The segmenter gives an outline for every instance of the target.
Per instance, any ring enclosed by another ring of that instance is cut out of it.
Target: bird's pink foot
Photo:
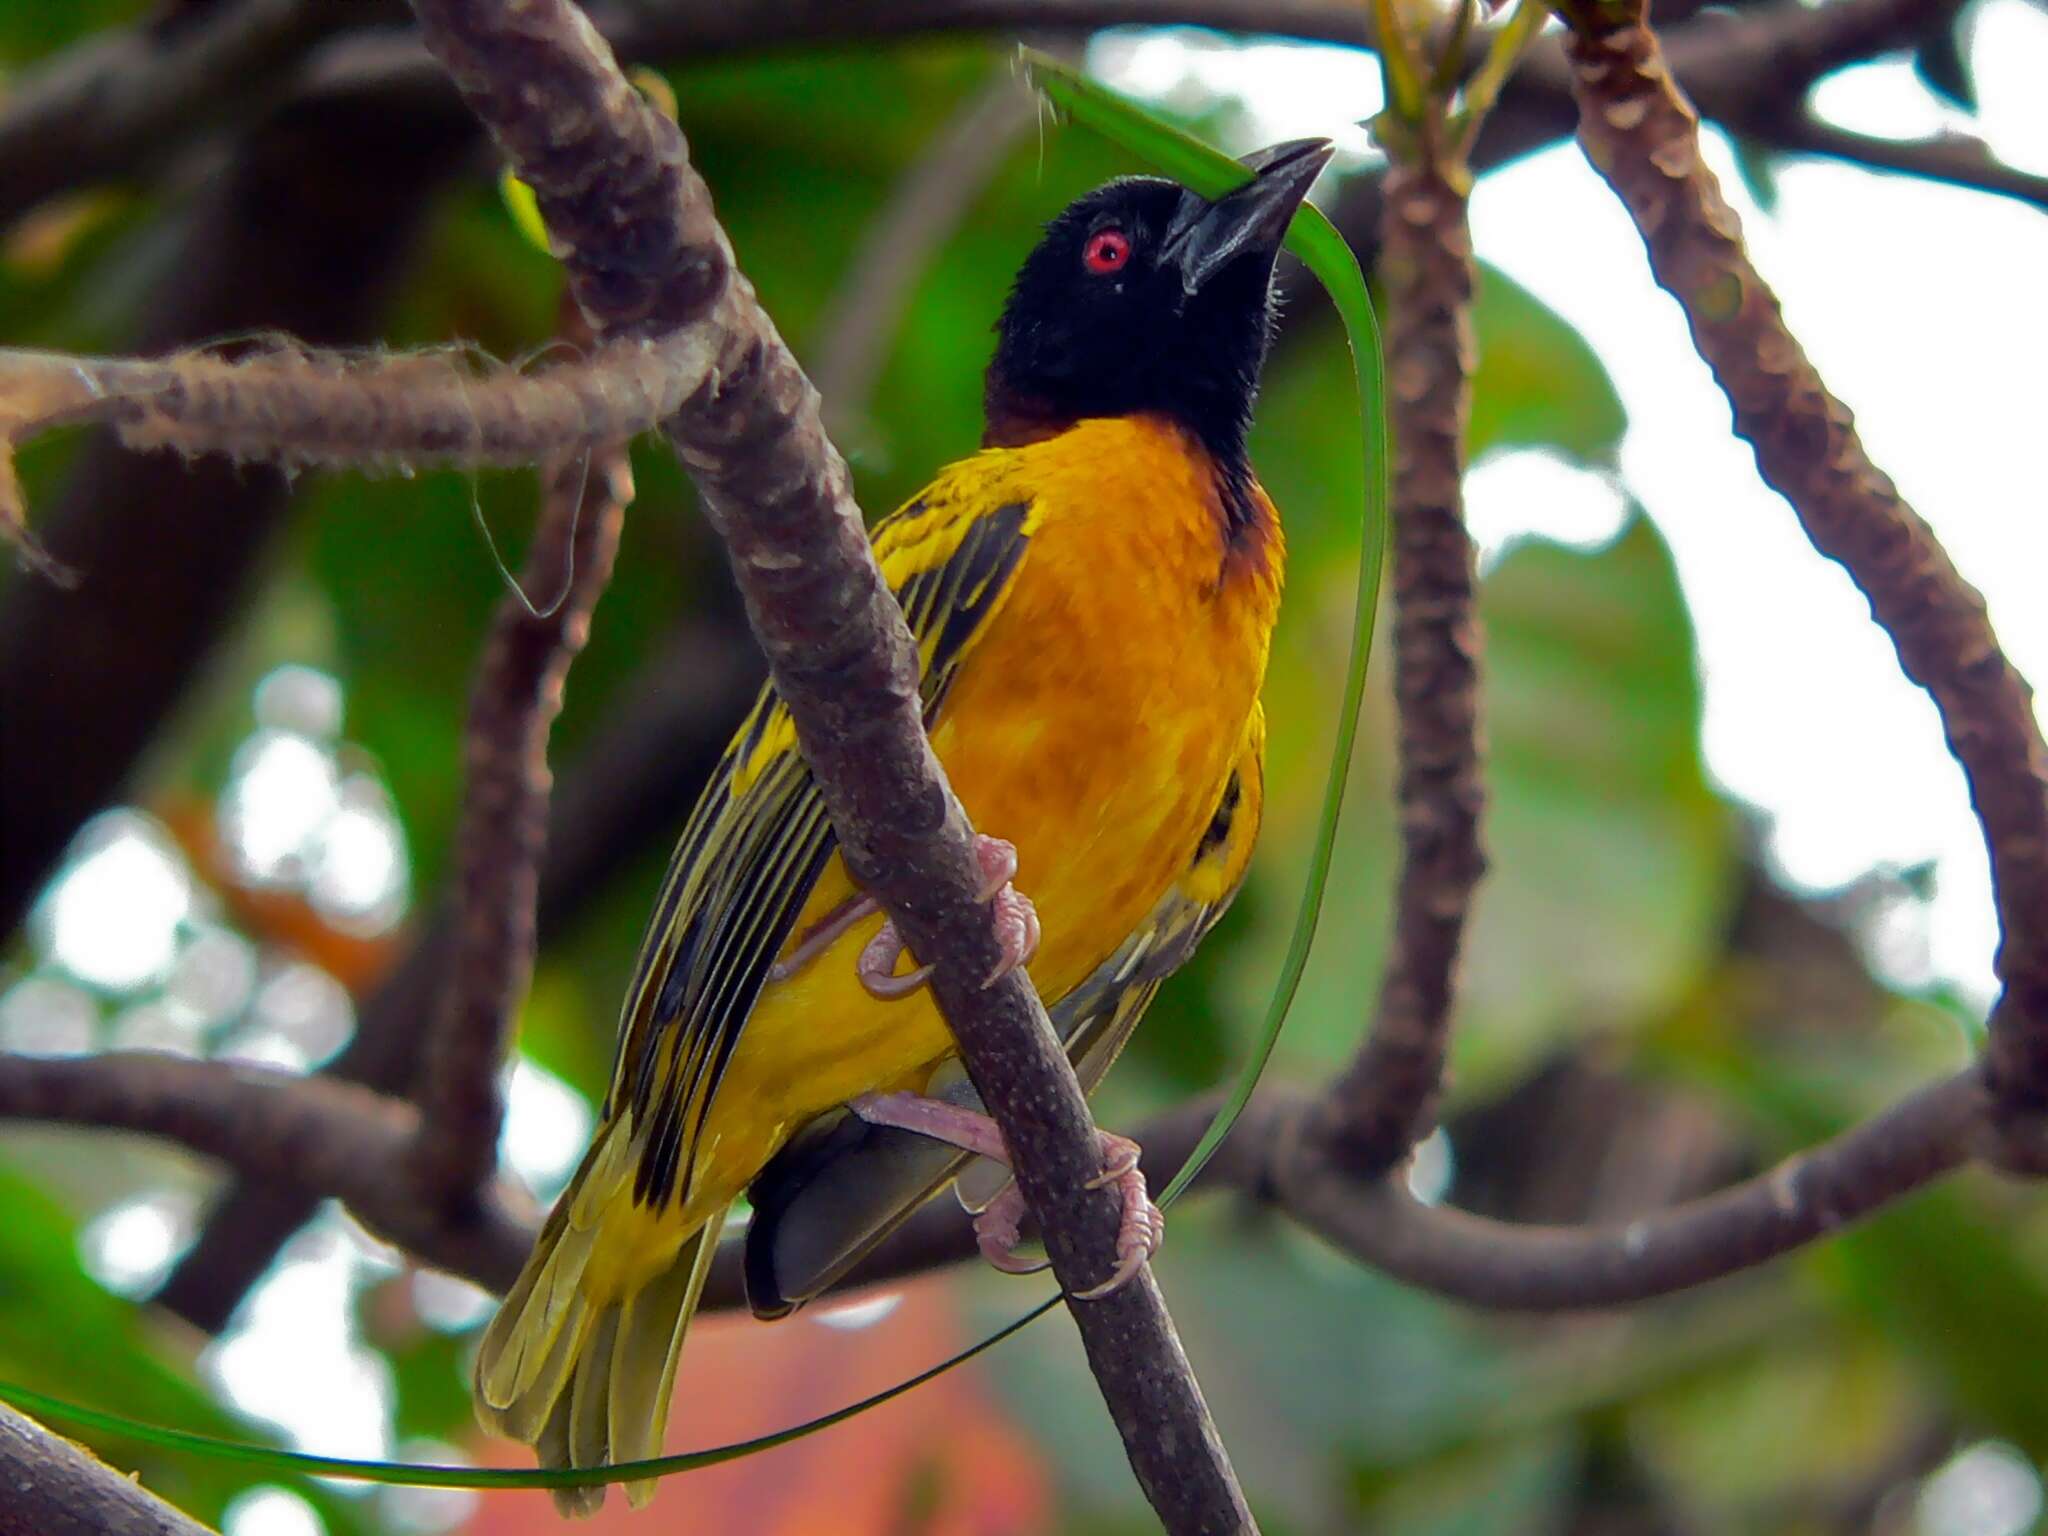
[[[1122,1198],[1122,1215],[1117,1244],[1117,1268],[1105,1283],[1076,1295],[1081,1300],[1101,1299],[1126,1285],[1163,1246],[1164,1223],[1139,1166],[1139,1144],[1115,1133],[1100,1132],[1104,1168],[1090,1183],[1091,1188],[1114,1187]],[[987,1115],[946,1101],[907,1092],[865,1095],[848,1106],[865,1122],[913,1131],[1010,1167],[1010,1159],[999,1129]],[[1016,1258],[1026,1208],[1021,1192],[1013,1180],[977,1215],[974,1225],[979,1250],[990,1265],[1007,1273],[1029,1274],[1047,1266],[1042,1262]]]
[[[1115,1187],[1122,1199],[1122,1216],[1117,1243],[1118,1267],[1104,1284],[1076,1294],[1078,1300],[1093,1300],[1108,1296],[1126,1284],[1162,1249],[1165,1229],[1162,1213],[1150,1199],[1148,1186],[1139,1165],[1140,1147],[1131,1139],[1107,1132],[1102,1132],[1103,1170],[1091,1183],[1091,1187]]]
[[[977,838],[976,855],[984,881],[977,898],[994,903],[999,960],[983,984],[988,986],[1033,957],[1040,942],[1041,926],[1032,903],[1011,884],[1017,870],[1016,847],[1005,840],[984,835]],[[866,991],[880,1000],[894,1000],[910,995],[927,983],[932,967],[925,965],[899,976],[895,969],[906,947],[892,922],[887,920],[861,952],[856,971]]]
[[[788,954],[769,968],[766,980],[778,983],[796,974],[827,949],[851,927],[877,909],[872,897],[861,895],[849,898],[804,933]]]

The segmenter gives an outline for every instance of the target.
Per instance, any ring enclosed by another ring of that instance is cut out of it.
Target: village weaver
[[[1261,814],[1264,725],[1259,696],[1282,585],[1282,529],[1247,460],[1247,430],[1275,316],[1273,266],[1286,227],[1332,149],[1307,139],[1252,156],[1253,180],[1214,202],[1157,178],[1119,179],[1080,198],[1053,220],[1015,279],[986,378],[984,445],[873,530],[874,552],[919,645],[924,716],[933,747],[980,837],[977,849],[1007,968],[1026,962],[1086,1088],[1097,1084],[1166,976],[1190,956],[1242,883]],[[926,1198],[956,1183],[989,1259],[1011,1270],[1024,1206],[1003,1168],[1004,1145],[959,1068],[953,1039],[891,925],[850,879],[788,716],[770,686],[736,736],[687,823],[650,920],[624,1009],[615,1074],[592,1145],[482,1341],[474,1375],[485,1425],[533,1445],[544,1465],[589,1467],[659,1455],[681,1347],[729,1206],[747,1192],[746,1281],[755,1312],[776,1317],[827,1289]],[[1104,1177],[1125,1200],[1114,1288],[1147,1262],[1163,1231],[1127,1139],[1104,1135]],[[595,1510],[602,1487],[557,1491],[565,1512]]]

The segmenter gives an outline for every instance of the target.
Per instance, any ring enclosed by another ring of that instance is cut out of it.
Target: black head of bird
[[[1328,140],[1304,138],[1247,157],[1254,179],[1215,201],[1158,178],[1116,180],[1081,197],[1056,217],[1023,265],[998,324],[998,345],[987,375],[988,442],[1016,443],[1051,434],[1086,418],[1159,413],[1193,433],[1222,465],[1239,465],[1274,318],[1273,269],[1286,228],[1333,149]]]

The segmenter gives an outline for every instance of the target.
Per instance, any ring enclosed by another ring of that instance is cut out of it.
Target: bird
[[[871,531],[875,557],[917,643],[923,718],[934,750],[971,822],[1004,970],[1026,964],[1086,1089],[1099,1082],[1163,982],[1213,927],[1245,879],[1262,809],[1265,724],[1260,695],[1281,594],[1285,546],[1278,513],[1251,468],[1246,438],[1278,312],[1273,273],[1284,234],[1333,147],[1304,138],[1247,156],[1250,181],[1212,200],[1161,177],[1122,177],[1084,194],[1047,223],[1003,303],[985,379],[983,443]],[[479,1344],[473,1390],[484,1427],[533,1446],[542,1465],[591,1468],[659,1455],[685,1333],[734,1200],[749,1200],[743,1271],[756,1315],[778,1317],[825,1291],[922,1203],[951,1184],[974,1212],[980,1250],[1002,1269],[1038,1268],[1015,1255],[1026,1211],[916,959],[844,867],[824,805],[771,681],[729,746],[686,823],[653,909],[623,1005],[614,1074],[591,1145]],[[1129,1139],[1103,1133],[1103,1176],[1125,1203],[1112,1290],[1146,1264],[1164,1236]],[[595,1511],[603,1486],[553,1490],[565,1514]],[[655,1487],[641,1479],[625,1489],[637,1506]]]

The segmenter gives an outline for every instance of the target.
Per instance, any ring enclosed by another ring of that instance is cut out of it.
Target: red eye
[[[1113,228],[1106,228],[1090,236],[1084,249],[1083,258],[1087,270],[1098,275],[1114,273],[1126,265],[1131,254],[1131,243],[1123,231]]]

